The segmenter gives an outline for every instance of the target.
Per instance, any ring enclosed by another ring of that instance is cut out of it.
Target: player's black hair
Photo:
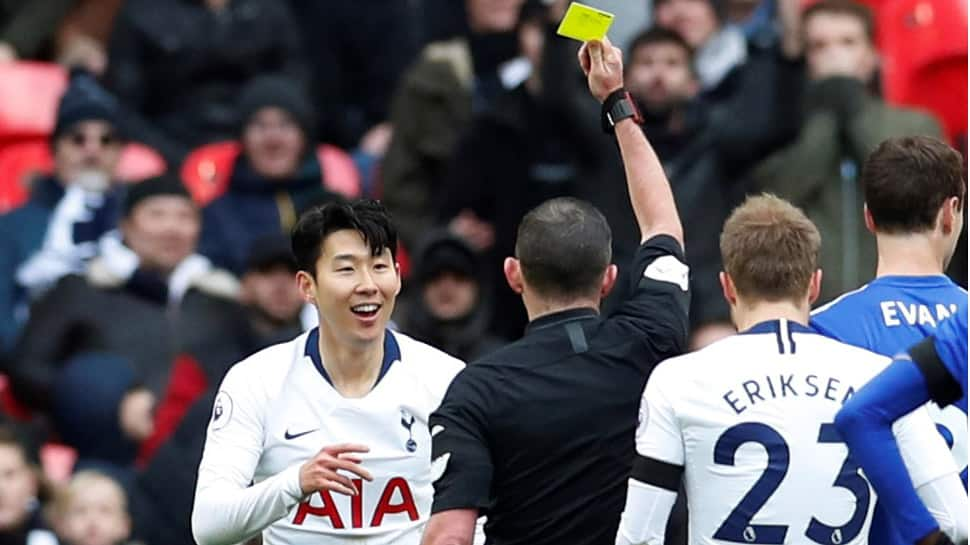
[[[934,138],[925,136],[890,138],[878,146],[869,156],[864,164],[860,180],[865,194],[865,201],[878,231],[888,234],[905,234],[931,230],[935,227],[937,216],[942,205],[950,198],[957,197],[963,202],[966,194],[965,169],[962,156],[947,144]]]
[[[612,257],[611,249],[612,235],[606,219],[600,211],[587,202],[573,198],[555,198],[541,204],[526,214],[518,226],[515,253],[520,262],[525,281],[541,296],[562,300],[592,296],[598,293],[604,273]]]
[[[336,231],[350,229],[359,232],[375,257],[388,248],[396,261],[398,241],[398,234],[385,207],[378,201],[369,198],[350,202],[333,202],[311,208],[302,215],[292,231],[291,240],[292,249],[298,268],[315,277],[316,265],[322,251],[323,244],[327,236]]]

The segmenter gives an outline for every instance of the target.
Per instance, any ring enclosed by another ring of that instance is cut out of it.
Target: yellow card
[[[573,1],[570,5],[557,30],[557,34],[583,42],[591,40],[596,40],[604,38],[613,21],[614,15],[610,13]]]

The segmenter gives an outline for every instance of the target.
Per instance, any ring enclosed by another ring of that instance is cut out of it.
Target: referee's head
[[[511,288],[522,296],[531,318],[541,307],[556,306],[599,306],[600,299],[610,291],[616,279],[617,269],[611,262],[611,230],[603,214],[588,202],[572,198],[556,198],[547,201],[527,213],[519,224],[514,257],[507,258],[504,267],[506,278]]]

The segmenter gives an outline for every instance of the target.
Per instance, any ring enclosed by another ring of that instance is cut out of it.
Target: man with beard
[[[718,139],[709,121],[708,111],[702,102],[695,100],[701,86],[693,62],[693,51],[685,40],[676,32],[655,26],[637,36],[631,44],[625,78],[627,88],[638,102],[644,117],[643,127],[655,148],[671,184],[675,200],[682,215],[688,263],[692,269],[691,289],[693,294],[690,312],[692,333],[692,348],[698,348],[734,331],[729,322],[728,310],[720,296],[717,275],[720,268],[718,233],[732,206],[739,201],[740,188],[735,188],[726,177],[717,143]]]

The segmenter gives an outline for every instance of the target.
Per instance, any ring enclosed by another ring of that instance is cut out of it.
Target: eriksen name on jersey
[[[722,398],[738,416],[744,412],[748,407],[769,399],[778,399],[792,397],[821,397],[828,400],[844,404],[855,391],[851,385],[843,385],[842,381],[834,377],[825,378],[815,374],[800,375],[792,373],[773,376],[767,375],[762,378],[750,379],[741,382],[737,388],[733,388],[724,393]]]

